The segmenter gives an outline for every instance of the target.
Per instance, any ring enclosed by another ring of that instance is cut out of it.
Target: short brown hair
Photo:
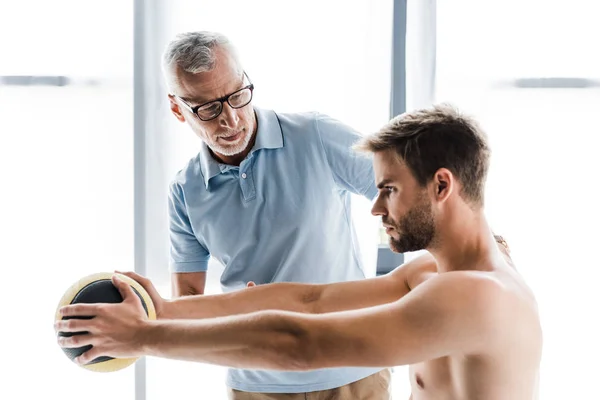
[[[477,206],[484,206],[484,189],[489,165],[490,151],[487,140],[487,136],[473,118],[464,115],[450,104],[440,104],[426,109],[422,109],[400,115],[394,118],[375,134],[364,139],[354,147],[358,150],[374,153],[393,149],[411,171],[420,185],[424,186],[433,179],[435,172],[441,168],[446,168],[452,172],[462,184],[461,196],[467,201]]]

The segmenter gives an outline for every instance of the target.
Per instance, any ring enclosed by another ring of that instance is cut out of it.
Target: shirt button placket
[[[251,174],[246,172],[242,172],[239,177],[241,177],[240,182],[241,187],[244,198],[246,201],[251,200],[255,198],[255,192],[254,183]]]

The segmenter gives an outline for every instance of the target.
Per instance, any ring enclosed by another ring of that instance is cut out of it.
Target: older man
[[[171,185],[169,202],[172,286],[175,296],[203,294],[210,255],[226,266],[220,280],[227,293],[242,288],[248,280],[258,283],[285,282],[329,283],[361,279],[365,277],[350,213],[351,192],[372,200],[376,195],[371,161],[353,153],[351,146],[360,136],[351,128],[325,115],[314,113],[285,114],[252,106],[254,84],[244,69],[233,45],[225,36],[214,32],[189,32],[177,36],[168,46],[164,54],[163,67],[169,92],[171,111],[178,120],[187,124],[202,141],[199,153],[178,174]],[[388,398],[390,373],[383,368],[336,368],[310,372],[281,373],[276,371],[233,369],[228,372],[227,383],[232,399],[263,399],[267,392],[272,400],[278,395],[297,393],[300,399],[308,392],[316,393],[350,385],[356,394],[346,399]]]

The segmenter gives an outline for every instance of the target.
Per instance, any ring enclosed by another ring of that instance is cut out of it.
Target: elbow
[[[301,300],[302,305],[303,303],[303,308],[302,312],[310,314],[319,314],[325,312],[322,308],[320,300],[322,296],[322,288],[314,285],[309,285],[306,290],[302,293]]]
[[[324,368],[324,365],[320,362],[319,351],[319,343],[315,340],[315,336],[306,331],[304,331],[294,336],[295,348],[294,354],[292,354],[293,358],[293,366],[296,371],[307,371]]]
[[[281,365],[280,366],[282,370],[293,371],[297,372],[308,371],[312,369],[316,369],[313,365],[313,357],[310,356],[310,347],[304,339],[293,334],[288,339],[286,346],[278,351],[279,357],[281,357],[280,361]]]
[[[201,288],[195,287],[191,285],[187,285],[185,286],[174,286],[172,290],[173,293],[172,298],[179,298],[183,297],[199,295],[203,295],[205,291]]]
[[[328,321],[320,316],[305,315],[300,317],[293,317],[289,319],[286,331],[286,344],[279,348],[279,352],[286,358],[282,362],[285,370],[302,371],[308,371],[327,368],[348,367],[380,366],[382,361],[372,357],[373,350],[368,340],[355,334],[350,334],[340,328],[332,327]],[[386,360],[390,352],[386,352],[379,357]],[[392,362],[384,365],[394,365]]]
[[[290,319],[286,321],[281,321],[279,336],[280,340],[276,341],[277,345],[272,349],[277,360],[278,369],[289,371],[307,371],[321,368],[318,361],[318,343],[314,340],[315,336],[311,334],[305,322],[296,318]]]
[[[172,297],[176,298],[188,296],[200,295],[204,294],[206,279],[206,272],[192,272],[190,273],[173,273],[171,277],[171,285]]]

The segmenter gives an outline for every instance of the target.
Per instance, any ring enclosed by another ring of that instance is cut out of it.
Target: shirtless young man
[[[140,302],[130,287],[116,276],[113,280],[125,298],[121,304],[80,304],[64,307],[63,316],[96,316],[87,320],[71,319],[56,322],[55,330],[66,332],[89,331],[84,335],[58,338],[62,347],[94,346],[76,361],[84,364],[100,356],[129,357],[145,355],[210,363],[234,367],[298,371],[341,366],[364,366],[381,367],[409,365],[413,400],[530,400],[535,398],[542,350],[542,333],[534,295],[497,244],[484,215],[483,199],[490,152],[486,136],[476,122],[446,104],[401,115],[392,120],[375,135],[365,138],[358,148],[373,153],[376,182],[380,192],[371,212],[382,217],[393,250],[402,252],[426,249],[430,253],[385,276],[362,281],[320,285],[281,283],[260,286],[224,295],[196,296],[167,301],[161,298],[148,280],[133,273],[126,274],[141,282],[153,297],[160,320],[147,321]]]

